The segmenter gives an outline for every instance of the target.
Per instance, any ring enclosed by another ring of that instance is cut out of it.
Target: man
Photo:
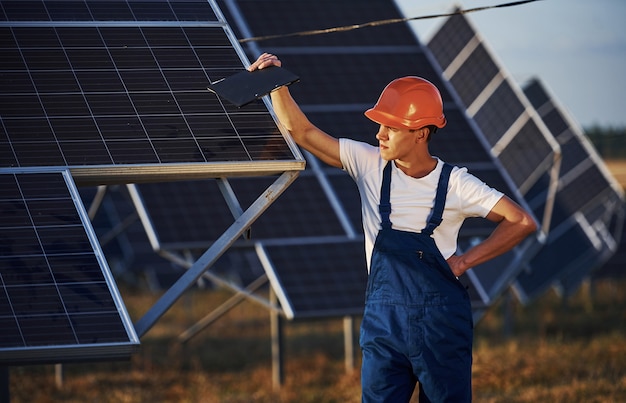
[[[376,105],[364,113],[367,117],[380,125],[377,135],[378,147],[347,139],[335,139],[310,123],[291,96],[286,86],[271,92],[272,104],[279,120],[298,144],[328,164],[346,170],[356,182],[361,196],[366,255],[369,274],[360,339],[362,354],[362,401],[367,402],[409,402],[418,381],[420,402],[471,402],[471,372],[473,329],[470,301],[467,292],[458,279],[466,270],[506,252],[536,230],[536,224],[528,213],[502,193],[489,187],[462,168],[453,167],[430,154],[428,146],[432,134],[446,124],[440,93],[434,85],[420,77],[404,77],[393,81],[384,89]],[[458,233],[464,218],[480,215],[498,224],[490,236],[461,255],[456,255]],[[250,71],[282,64],[276,56],[264,53],[249,67]]]

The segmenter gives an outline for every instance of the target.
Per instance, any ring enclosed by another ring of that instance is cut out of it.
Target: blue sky
[[[575,120],[584,127],[596,124],[601,126],[626,127],[626,30],[623,26],[626,15],[626,0],[542,0],[513,7],[492,9],[466,14],[502,65],[516,82],[521,84],[531,77],[539,77],[562,106],[567,109]],[[420,1],[414,0],[397,0],[407,17],[411,17],[449,12],[457,5],[465,9],[506,3],[513,0],[494,1],[490,0],[459,0],[455,1],[439,0]],[[427,41],[443,21],[442,19],[419,20],[412,23],[422,41]]]

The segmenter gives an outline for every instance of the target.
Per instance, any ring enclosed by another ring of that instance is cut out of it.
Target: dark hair
[[[427,141],[429,142],[431,138],[431,135],[437,132],[438,128],[438,127],[434,125],[430,125],[428,126],[427,126],[429,130],[429,135],[428,133]]]

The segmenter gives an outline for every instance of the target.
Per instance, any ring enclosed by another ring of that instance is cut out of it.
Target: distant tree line
[[[622,159],[626,158],[626,127],[617,128],[611,127],[603,127],[596,125],[584,129],[586,134],[595,147],[599,154],[605,159]]]

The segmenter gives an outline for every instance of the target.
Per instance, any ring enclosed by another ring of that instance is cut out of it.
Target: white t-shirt
[[[469,217],[485,217],[503,195],[468,172],[466,168],[453,167],[450,177],[442,223],[435,229],[433,236],[436,244],[445,259],[456,253],[458,233],[465,219]],[[387,162],[381,158],[378,147],[348,139],[342,138],[340,142],[340,156],[343,168],[355,181],[360,193],[367,265],[369,269],[374,242],[381,227],[381,221],[378,209],[380,198],[383,170]],[[392,166],[390,202],[391,208],[390,220],[394,229],[415,232],[421,232],[426,226],[433,207],[438,183],[444,162],[438,159],[437,167],[425,177],[415,178],[407,175],[393,164]]]

